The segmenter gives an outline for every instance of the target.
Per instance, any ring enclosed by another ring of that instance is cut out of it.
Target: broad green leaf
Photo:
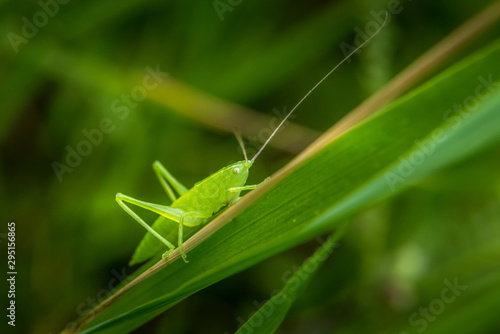
[[[347,223],[340,230],[333,233],[323,245],[309,258],[303,264],[286,283],[282,290],[277,293],[253,314],[248,320],[236,333],[238,334],[251,333],[257,329],[260,334],[270,333],[274,333],[285,317],[293,303],[300,294],[307,286],[317,270],[331,254],[336,243],[344,233]]]
[[[320,139],[324,145],[308,154],[307,160],[300,156],[270,181],[254,191],[223,213],[193,238],[217,224],[222,227],[188,253],[190,263],[175,261],[132,288],[85,326],[84,333],[122,333],[130,331],[194,293],[275,254],[336,227],[339,220],[358,212],[374,202],[391,195],[432,172],[476,152],[483,147],[497,141],[500,135],[500,94],[498,86],[500,47],[498,42],[447,70],[435,78],[390,105],[372,117],[339,136],[332,136]]]

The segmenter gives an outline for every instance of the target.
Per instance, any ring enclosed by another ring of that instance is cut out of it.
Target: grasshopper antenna
[[[276,134],[289,117],[302,102],[331,74],[341,65],[360,49],[363,47],[382,30],[385,26],[387,22],[389,15],[386,10],[386,15],[383,24],[365,41],[356,48],[350,53],[341,61],[329,72],[303,97],[292,109],[281,122],[264,144],[251,160],[252,164],[260,154]]]
[[[242,138],[241,134],[239,131],[235,131],[234,134],[243,152],[246,164],[247,166],[248,164],[248,158],[244,143],[243,139]]]

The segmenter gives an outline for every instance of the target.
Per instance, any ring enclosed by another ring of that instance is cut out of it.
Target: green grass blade
[[[205,233],[213,225],[220,226],[215,233],[189,252],[189,265],[178,260],[137,285],[91,321],[86,327],[85,333],[121,333],[130,331],[192,294],[279,252],[294,246],[334,227],[339,220],[358,212],[369,204],[389,196],[434,171],[459,160],[498,140],[500,123],[500,94],[498,84],[500,69],[497,64],[500,54],[500,43],[496,43],[463,61],[394,103],[373,117],[333,140],[304,160],[248,195],[209,224],[197,235]],[[423,150],[429,142],[434,144],[433,149]],[[398,177],[396,182],[391,182],[391,173]],[[484,86],[492,78],[492,85]],[[470,107],[464,105],[473,102]],[[231,216],[236,211],[239,215]]]
[[[333,251],[336,243],[344,234],[347,223],[341,229],[333,233],[323,245],[308,259],[305,262],[286,283],[282,290],[275,295],[269,300],[256,312],[252,316],[236,333],[241,334],[254,332],[258,328],[258,333],[274,333],[280,325],[294,302],[297,298],[307,286],[319,267],[320,267]]]

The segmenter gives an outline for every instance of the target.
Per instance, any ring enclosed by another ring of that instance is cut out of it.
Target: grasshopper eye
[[[233,173],[235,174],[239,174],[240,172],[240,168],[237,168],[237,167],[233,169]]]

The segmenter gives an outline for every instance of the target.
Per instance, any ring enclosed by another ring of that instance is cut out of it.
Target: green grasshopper
[[[240,135],[236,136],[246,160],[233,163],[223,168],[196,184],[189,190],[170,174],[166,168],[158,161],[153,162],[153,168],[162,186],[172,202],[171,206],[161,205],[138,200],[120,193],[116,194],[116,199],[119,205],[156,238],[169,248],[161,257],[166,258],[175,247],[172,243],[167,240],[152,227],[143,221],[126,203],[132,204],[156,213],[179,224],[178,235],[178,245],[179,251],[184,261],[188,262],[182,246],[183,242],[183,226],[195,227],[207,223],[218,212],[224,207],[232,204],[239,200],[241,191],[254,190],[259,185],[245,185],[247,180],[250,168],[256,159],[292,113],[293,109],[283,120],[266,142],[250,161],[248,159],[243,141]],[[150,242],[147,234],[140,244]],[[176,197],[173,189],[181,196]]]
[[[178,236],[178,247],[183,260],[187,262],[185,253],[182,246],[183,242],[183,225],[192,227],[204,224],[210,220],[218,212],[224,207],[235,203],[238,199],[241,191],[256,189],[257,185],[245,185],[248,177],[249,171],[257,155],[252,160],[248,160],[241,137],[237,137],[245,154],[245,160],[233,163],[223,168],[196,184],[189,190],[172,176],[164,166],[158,161],[153,163],[153,168],[161,184],[172,202],[171,206],[159,205],[138,200],[120,193],[116,194],[116,200],[120,206],[153,235],[169,248],[161,257],[166,258],[175,246],[142,220],[137,214],[128,207],[125,203],[133,204],[156,213],[166,218],[179,223]],[[176,197],[172,189],[176,190],[180,197]]]
[[[170,174],[166,168],[158,161],[154,162],[153,168],[163,188],[173,203],[169,206],[161,205],[138,200],[120,193],[116,194],[116,199],[119,205],[150,233],[143,238],[137,250],[147,248],[152,243],[151,236],[155,237],[169,249],[163,253],[162,258],[166,259],[175,246],[154,229],[163,222],[159,219],[152,227],[143,221],[126,203],[132,204],[156,213],[163,217],[178,223],[178,246],[179,252],[185,262],[188,262],[183,247],[183,232],[184,226],[193,227],[205,224],[213,218],[221,209],[234,203],[240,198],[240,192],[255,189],[258,185],[245,185],[248,177],[249,171],[256,159],[299,105],[332,73],[343,63],[373,38],[384,26],[387,21],[387,15],[384,23],[374,34],[351,52],[316,84],[290,111],[251,160],[248,160],[241,135],[236,137],[243,151],[245,160],[233,163],[223,168],[196,184],[189,190]],[[176,197],[173,188],[181,197]],[[155,254],[147,254],[149,258]]]

